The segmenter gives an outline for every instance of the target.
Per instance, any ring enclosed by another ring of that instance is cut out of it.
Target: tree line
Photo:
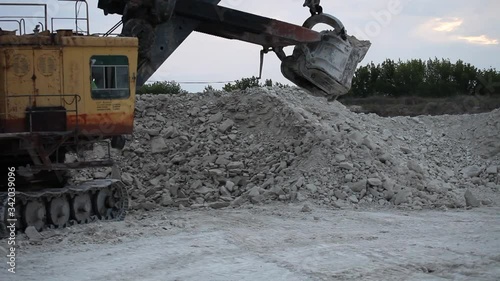
[[[490,95],[500,96],[500,72],[493,68],[481,70],[474,66],[461,60],[454,63],[447,59],[434,59],[425,60],[415,59],[406,61],[387,59],[383,62],[378,64],[371,63],[367,65],[358,67],[352,81],[352,87],[348,95],[341,98],[363,98],[376,96],[393,97],[404,97],[411,96],[435,98],[442,98],[460,95]],[[222,89],[227,92],[255,87],[275,87],[284,88],[290,86],[267,79],[263,84],[256,76],[242,79],[224,85]],[[164,81],[145,85],[138,90],[138,94],[162,94],[174,94],[185,93],[180,84],[174,81]],[[209,84],[204,91],[216,91]]]
[[[454,63],[447,59],[435,59],[426,60],[416,59],[405,61],[396,61],[388,59],[381,63],[375,65],[373,62],[365,66],[360,66],[356,71],[352,83],[352,87],[349,95],[356,98],[375,96],[400,97],[409,96],[432,97],[440,98],[461,95],[500,95],[500,72],[493,68],[481,70],[474,66],[461,60]]]

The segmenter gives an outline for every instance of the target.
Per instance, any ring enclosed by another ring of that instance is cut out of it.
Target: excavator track
[[[12,201],[6,192],[0,193],[0,238],[5,238],[9,236],[11,231],[7,228],[16,218],[16,232],[24,232],[28,226],[33,226],[39,231],[46,229],[62,228],[79,224],[84,224],[99,221],[119,221],[124,220],[128,209],[129,201],[126,187],[122,182],[117,180],[106,179],[104,180],[92,180],[78,185],[68,186],[58,189],[45,189],[40,191],[30,192],[15,192],[15,214],[9,212],[9,208],[13,208]]]

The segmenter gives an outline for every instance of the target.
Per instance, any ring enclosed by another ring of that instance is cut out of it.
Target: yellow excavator
[[[123,19],[105,34],[93,34],[89,32],[88,2],[80,0],[75,1],[74,30],[55,29],[56,21],[69,18],[48,17],[46,4],[0,3],[1,10],[23,8],[27,6],[43,9],[44,14],[31,33],[26,30],[33,21],[32,17],[0,17],[0,24],[17,24],[17,30],[0,29],[0,165],[2,169],[0,185],[0,237],[6,237],[13,231],[23,231],[31,225],[39,231],[48,228],[57,228],[100,220],[123,220],[127,212],[128,198],[126,187],[121,181],[113,179],[94,180],[75,185],[67,184],[67,170],[99,167],[110,167],[114,165],[109,153],[102,159],[67,161],[66,156],[71,153],[80,155],[95,143],[103,142],[109,147],[120,149],[126,144],[124,136],[133,134],[135,93],[193,31],[261,45],[261,72],[265,53],[274,52],[282,62],[281,71],[286,78],[312,95],[327,97],[330,101],[349,91],[356,67],[368,51],[370,43],[348,35],[341,21],[323,12],[319,1],[305,1],[304,6],[310,8],[311,16],[300,26],[220,6],[218,0],[99,0],[98,7],[106,14],[121,14]],[[312,29],[318,24],[328,24],[332,30],[319,32]],[[283,49],[288,46],[295,46],[292,55],[286,55]],[[85,5],[86,17],[78,15],[81,5]]]

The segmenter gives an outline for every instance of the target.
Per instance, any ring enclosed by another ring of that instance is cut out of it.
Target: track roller
[[[30,201],[26,204],[24,212],[24,223],[25,221],[27,227],[32,226],[33,226],[39,231],[41,231],[45,225],[47,220],[46,211],[45,207],[46,207],[44,202],[40,200],[33,200],[35,201]]]
[[[50,201],[48,211],[48,216],[50,220],[51,223],[56,227],[64,227],[68,222],[70,218],[70,206],[69,202],[67,198],[63,196],[55,198],[54,198]]]
[[[83,193],[75,196],[72,201],[71,212],[71,217],[79,223],[84,223],[91,217],[92,211],[92,204],[91,197],[89,193]]]

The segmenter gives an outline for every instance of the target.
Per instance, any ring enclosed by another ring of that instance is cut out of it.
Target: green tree
[[[351,94],[356,97],[368,97],[368,96],[373,94],[373,88],[370,77],[371,73],[370,66],[360,66],[355,72],[355,73],[354,77],[352,81]]]
[[[424,61],[417,59],[396,62],[390,59],[386,60],[380,64],[376,65],[372,62],[365,66],[360,66],[355,72],[350,93],[354,97],[367,97],[375,95],[394,97],[412,96],[433,97],[446,97],[458,95],[483,94],[497,94],[500,90],[496,89],[500,83],[500,72],[494,69],[479,70],[473,66],[460,60],[454,63],[447,59],[440,59],[435,58]]]
[[[223,88],[224,91],[229,92],[237,90],[244,90],[249,88],[260,87],[259,80],[257,77],[253,76],[249,78],[242,78],[241,80],[237,80],[233,83],[235,84],[229,83],[227,83]]]
[[[379,73],[378,78],[375,83],[375,93],[386,96],[399,96],[399,92],[396,88],[396,73],[397,65],[392,59],[388,59],[378,66],[379,69],[378,72]]]
[[[182,88],[179,83],[178,83],[174,81],[163,81],[161,82],[155,82],[150,84],[146,84],[141,87],[137,90],[137,94],[141,95],[142,94],[177,94],[186,93],[186,91],[182,89]]]
[[[461,60],[459,60],[455,63],[452,75],[453,80],[456,85],[458,94],[472,94],[475,88],[476,80],[479,74],[478,69],[470,64],[465,63]]]

